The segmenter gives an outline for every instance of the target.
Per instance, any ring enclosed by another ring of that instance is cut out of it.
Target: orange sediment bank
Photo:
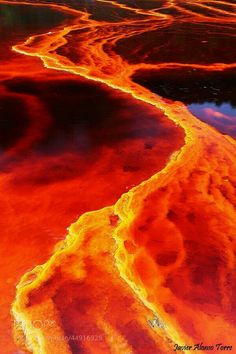
[[[208,131],[207,135],[197,142],[207,154],[207,160],[192,146],[192,153],[188,154],[186,149],[162,171],[131,191],[123,195],[114,207],[83,215],[71,228],[68,237],[48,263],[34,270],[32,278],[30,273],[24,277],[18,287],[18,296],[12,310],[18,323],[25,329],[26,342],[33,352],[50,352],[54,351],[73,352],[73,338],[66,333],[82,333],[85,339],[77,339],[81,348],[94,352],[94,343],[88,339],[92,334],[97,338],[103,338],[100,350],[96,344],[97,352],[127,352],[127,343],[131,343],[131,352],[144,353],[152,347],[155,353],[171,352],[175,342],[180,344],[201,342],[214,343],[220,341],[232,344],[235,329],[233,308],[234,302],[231,285],[234,281],[234,240],[235,196],[232,191],[235,181],[235,169],[231,158],[235,148],[234,142],[227,143],[224,137],[215,143],[218,133]],[[125,309],[118,311],[119,304],[125,302],[122,287],[117,285],[116,296],[112,291],[113,283],[120,283],[120,276],[135,293],[133,301],[141,300],[148,313],[140,311],[128,314]],[[49,317],[58,325],[57,329],[34,329],[34,322],[39,317],[43,324]],[[112,330],[107,332],[94,314],[99,307],[98,315],[107,320],[109,325],[113,322]],[[107,267],[114,263],[113,253],[118,271],[108,271]],[[115,225],[110,221],[113,213],[119,217]],[[139,314],[146,325],[137,324]],[[141,344],[137,333],[141,333],[145,340]],[[64,351],[61,341],[71,346]],[[89,282],[94,283],[95,288],[86,287]],[[112,251],[105,243],[113,242]],[[151,323],[151,331],[156,332],[154,338],[149,329]],[[227,169],[222,163],[228,160]],[[209,162],[214,165],[213,169],[209,168]],[[110,337],[116,338],[110,343]],[[90,296],[95,300],[90,303]],[[120,348],[119,339],[123,343]],[[29,327],[24,323],[31,323]],[[222,332],[223,327],[228,329]],[[89,250],[87,245],[91,243]]]
[[[59,70],[78,75],[90,80],[103,83],[114,89],[130,94],[136,99],[154,107],[185,131],[185,143],[179,151],[173,154],[164,168],[123,195],[113,206],[83,214],[70,228],[66,239],[57,245],[57,249],[49,261],[23,276],[17,288],[16,299],[11,310],[16,321],[15,332],[18,343],[34,353],[153,353],[169,353],[177,342],[181,346],[202,343],[212,345],[218,344],[235,346],[235,261],[236,175],[235,140],[223,135],[191,115],[183,103],[165,100],[132,81],[131,77],[138,69],[186,66],[181,63],[150,64],[146,63],[131,64],[115,52],[117,42],[123,38],[148,32],[148,19],[152,31],[170,25],[170,17],[154,16],[153,11],[136,10],[124,5],[125,9],[145,17],[113,23],[92,19],[89,13],[75,10],[78,15],[71,26],[60,27],[49,33],[33,36],[21,44],[12,47],[18,53],[42,59],[46,68]],[[213,23],[220,22],[226,10],[212,9],[202,3],[195,16],[192,9],[186,8],[182,12],[193,21],[200,21],[199,9],[203,6],[216,15],[208,19]],[[189,67],[210,70],[223,70],[227,67],[235,67],[235,63],[216,63],[210,64],[185,64]],[[181,11],[184,1],[167,1],[166,6]],[[228,16],[225,21],[230,26],[236,16]],[[203,354],[205,349],[198,349]]]

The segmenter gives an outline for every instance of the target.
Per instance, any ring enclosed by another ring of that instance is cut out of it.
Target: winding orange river
[[[12,253],[20,244],[22,249],[16,252],[13,272],[23,253],[26,260],[15,281],[21,277],[15,294],[8,295],[13,305],[6,304],[6,316],[1,321],[9,320],[10,310],[13,318],[15,344],[24,352],[49,354],[86,353],[143,354],[172,353],[178,343],[180,353],[207,353],[212,345],[211,353],[226,350],[236,351],[235,243],[236,231],[236,144],[234,139],[196,118],[184,103],[162,97],[134,81],[134,74],[144,72],[157,73],[163,70],[200,70],[205,73],[235,72],[236,61],[195,58],[194,54],[187,60],[178,57],[178,48],[171,48],[171,56],[167,61],[162,54],[165,50],[165,40],[161,39],[153,52],[153,34],[160,32],[165,39],[173,26],[180,26],[196,34],[202,25],[209,37],[217,30],[229,38],[234,38],[236,26],[236,4],[232,1],[180,0],[143,2],[98,0],[94,2],[58,1],[0,1],[1,4],[26,5],[39,8],[46,7],[65,15],[66,21],[45,33],[37,33],[12,44],[13,58],[1,71],[10,81],[16,75],[38,81],[39,86],[46,77],[47,85],[41,88],[46,90],[51,81],[79,80],[79,84],[97,85],[112,99],[119,98],[123,103],[123,113],[129,111],[131,115],[141,114],[154,131],[153,121],[160,121],[167,130],[172,144],[170,146],[160,133],[159,144],[153,155],[138,156],[143,140],[124,142],[117,157],[111,148],[103,148],[101,160],[78,182],[75,178],[58,186],[54,183],[44,189],[22,186],[17,176],[24,170],[25,175],[35,173],[43,166],[43,174],[47,174],[47,166],[55,162],[51,157],[36,163],[32,156],[25,162],[15,167],[14,176],[6,173],[1,178],[2,190],[9,192],[3,203],[7,206],[12,195],[20,216],[12,220],[15,210],[6,219],[9,224],[9,237],[17,231],[19,236],[13,240]],[[31,146],[33,140],[39,140],[51,123],[45,107],[27,93],[18,93],[19,99],[23,97],[33,111],[34,121],[25,137],[6,153],[11,157]],[[116,165],[132,151],[136,151],[131,163],[140,159],[141,170],[128,166],[128,170],[135,171],[132,178],[124,180]],[[48,241],[39,226],[52,228],[56,239]],[[15,353],[9,335],[1,353]],[[71,160],[77,174],[76,164],[86,164],[81,159],[77,160],[69,153],[63,157]],[[22,189],[32,203],[24,201],[17,188]],[[31,229],[23,225],[32,217]],[[43,203],[42,211],[37,214],[37,205]],[[10,188],[13,176],[16,182],[15,189]],[[147,153],[151,153],[151,145],[146,141]],[[57,199],[58,189],[64,190]],[[95,173],[102,166],[104,172]],[[3,273],[8,265],[5,259]],[[67,237],[63,231],[68,226]],[[64,165],[63,173],[69,169]],[[23,239],[26,232],[29,238]]]

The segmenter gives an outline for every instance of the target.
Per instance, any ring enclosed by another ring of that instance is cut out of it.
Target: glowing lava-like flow
[[[210,60],[204,62],[161,60],[161,54],[165,47],[165,43],[156,48],[151,54],[152,42],[148,43],[148,35],[161,32],[164,36],[175,23],[185,26],[204,24],[211,35],[214,28],[231,37],[235,27],[236,5],[229,1],[157,1],[157,7],[139,8],[119,2],[102,0],[96,3],[97,7],[104,6],[108,14],[106,21],[91,10],[86,11],[70,1],[62,6],[47,1],[47,6],[72,15],[71,23],[57,28],[50,32],[32,36],[24,42],[13,47],[16,52],[42,59],[45,67],[79,75],[131,95],[139,101],[147,103],[185,130],[185,145],[174,154],[162,170],[121,196],[115,205],[82,215],[70,228],[66,240],[59,244],[56,251],[49,261],[23,276],[17,288],[17,295],[11,311],[17,322],[15,330],[19,343],[34,353],[157,353],[170,353],[177,342],[180,346],[203,343],[198,352],[205,352],[204,345],[211,346],[235,346],[235,275],[236,197],[235,193],[236,173],[235,140],[221,133],[194,117],[183,103],[164,99],[133,81],[132,77],[139,70],[154,70],[183,68],[210,71],[222,71],[236,68],[236,63]],[[41,2],[26,2],[39,6]],[[116,16],[112,17],[111,9],[115,10]],[[131,46],[134,40],[136,49]]]

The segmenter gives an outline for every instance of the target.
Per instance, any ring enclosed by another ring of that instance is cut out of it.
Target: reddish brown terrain
[[[1,164],[0,183],[2,201],[0,218],[1,234],[1,303],[0,326],[1,354],[26,353],[165,354],[173,352],[177,343],[181,352],[194,353],[194,345],[200,343],[197,352],[236,350],[235,334],[236,304],[235,300],[236,174],[235,52],[236,6],[233,1],[133,1],[118,1],[100,0],[88,2],[67,0],[63,2],[49,1],[0,1],[2,48],[0,59]]]

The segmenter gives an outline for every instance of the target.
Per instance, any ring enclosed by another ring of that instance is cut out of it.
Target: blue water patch
[[[195,103],[188,105],[188,108],[192,114],[198,118],[202,121],[205,122],[214,127],[222,133],[232,136],[234,138],[236,138],[236,107],[232,106],[230,103],[226,102],[219,105],[215,103],[209,102],[203,103]]]

